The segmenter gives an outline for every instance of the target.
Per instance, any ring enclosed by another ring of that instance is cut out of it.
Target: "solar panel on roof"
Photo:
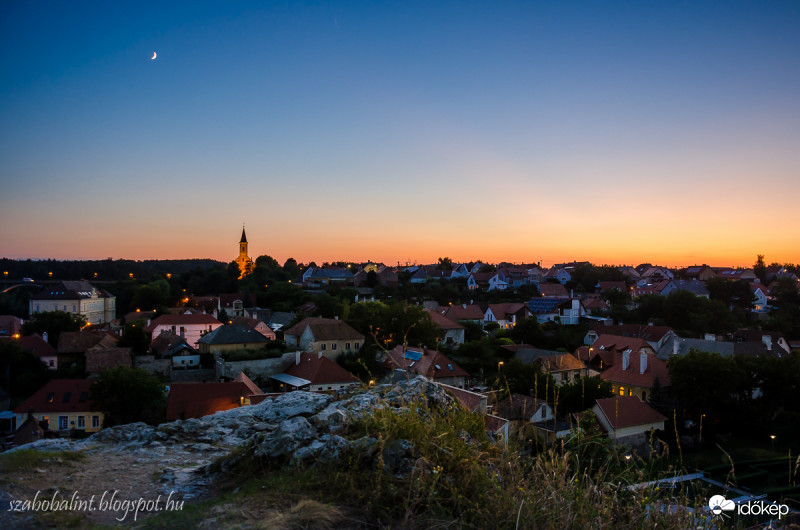
[[[423,354],[420,352],[413,351],[411,350],[407,350],[404,354],[404,358],[409,360],[418,361],[422,358]]]

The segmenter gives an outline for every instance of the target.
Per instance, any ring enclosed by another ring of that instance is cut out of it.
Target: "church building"
[[[235,261],[239,267],[240,273],[240,279],[254,270],[254,262],[248,255],[248,243],[246,237],[244,225],[243,228],[241,239],[239,243],[239,255]]]

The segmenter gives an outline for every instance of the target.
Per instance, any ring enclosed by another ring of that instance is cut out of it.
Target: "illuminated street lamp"
[[[498,363],[498,373],[500,373],[501,369],[501,367],[505,364],[503,363],[505,362],[501,361],[499,362]]]
[[[770,435],[771,443],[773,451],[774,449],[774,444],[776,436],[776,435],[772,434],[774,435]]]

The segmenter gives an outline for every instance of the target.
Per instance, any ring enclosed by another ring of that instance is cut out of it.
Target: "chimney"
[[[772,350],[772,337],[769,335],[764,334],[766,335],[762,335],[762,341],[767,350],[770,351]]]
[[[296,351],[296,365],[299,365],[301,361],[301,356],[302,352],[300,351]]]
[[[45,331],[42,333],[42,337],[45,342],[48,342],[48,333],[49,332]]]
[[[574,289],[570,289],[570,298],[574,298]]]
[[[625,371],[628,369],[630,361],[630,355],[631,351],[632,350],[628,349],[623,352],[622,366],[622,370]]]
[[[640,355],[640,374],[644,374],[647,368],[647,355],[645,352],[641,352]]]
[[[335,315],[334,318],[335,320],[339,320],[339,319],[338,315]]]
[[[679,338],[675,337],[673,339],[673,355],[677,355],[678,354],[679,346],[678,339]]]
[[[149,319],[147,319],[146,326],[149,327],[151,323],[151,320]]]

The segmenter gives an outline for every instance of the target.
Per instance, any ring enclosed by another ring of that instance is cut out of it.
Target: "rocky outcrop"
[[[247,447],[248,451],[236,451],[237,458],[253,458],[290,465],[307,465],[340,461],[344,458],[375,459],[379,456],[387,473],[403,475],[413,468],[413,444],[403,440],[394,441],[381,449],[378,439],[365,436],[352,436],[350,426],[379,409],[403,412],[413,407],[422,413],[431,408],[446,411],[455,406],[455,400],[439,386],[420,377],[392,385],[382,385],[358,392],[333,395],[297,391],[254,405],[237,408],[197,419],[180,420],[153,427],[140,422],[104,429],[86,440],[71,442],[63,440],[43,440],[22,447],[44,450],[72,450],[93,452],[126,453],[159,461],[164,492],[177,491],[187,498],[201,493],[212,479],[212,471],[221,468],[211,464],[223,460],[222,471],[237,463],[232,456],[234,448]]]

